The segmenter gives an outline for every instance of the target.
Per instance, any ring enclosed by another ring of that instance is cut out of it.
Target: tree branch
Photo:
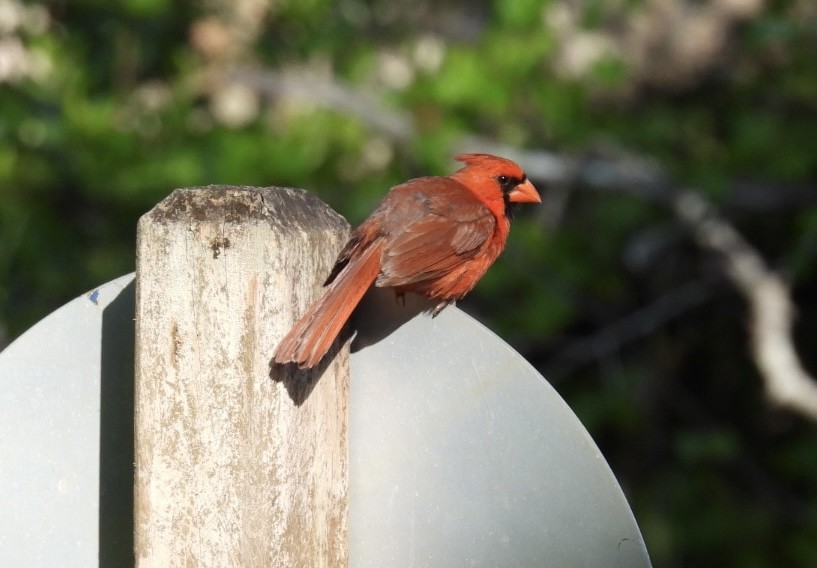
[[[713,294],[713,282],[706,280],[700,280],[684,284],[666,293],[650,304],[634,311],[591,335],[570,342],[566,347],[545,363],[546,375],[552,380],[558,380],[595,361],[608,358],[621,350],[624,346],[652,333],[657,329],[690,310],[702,305],[710,300]]]
[[[249,87],[269,98],[286,98],[305,104],[332,109],[340,113],[353,116],[372,129],[397,142],[407,142],[415,133],[415,126],[409,118],[384,107],[375,97],[330,80],[320,75],[306,71],[279,72],[244,67],[231,69],[223,79],[228,83],[233,82]]]
[[[721,254],[726,259],[727,275],[748,301],[751,311],[752,355],[764,379],[767,392],[773,402],[817,420],[817,383],[803,367],[794,347],[792,332],[795,309],[788,286],[780,276],[768,267],[758,252],[727,222],[716,214],[711,206],[696,192],[686,190],[678,194],[674,204],[675,215],[689,226],[697,242],[704,247]]]

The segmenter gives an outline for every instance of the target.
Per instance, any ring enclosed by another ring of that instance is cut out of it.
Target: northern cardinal
[[[433,310],[434,317],[448,305],[466,296],[503,250],[510,227],[509,208],[512,204],[541,202],[539,194],[518,165],[510,160],[486,154],[461,154],[455,158],[466,165],[450,176],[417,178],[393,187],[370,216],[352,233],[324,284],[325,290],[287,334],[276,349],[274,359],[278,364],[295,363],[301,368],[311,368],[321,360],[370,286],[392,287],[398,295],[413,292],[439,302]]]

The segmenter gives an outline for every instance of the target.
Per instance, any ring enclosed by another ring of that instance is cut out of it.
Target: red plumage
[[[510,226],[507,208],[513,203],[540,202],[540,197],[519,166],[510,160],[486,154],[462,154],[455,158],[467,164],[451,176],[417,178],[393,187],[370,216],[353,232],[325,283],[324,292],[290,330],[276,349],[274,360],[279,363],[295,363],[302,368],[311,368],[321,360],[370,286],[391,287],[399,294],[413,292],[439,302],[433,315],[449,304],[466,296],[503,250]]]

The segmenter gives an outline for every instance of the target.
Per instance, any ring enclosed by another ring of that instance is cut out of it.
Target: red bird
[[[513,203],[540,202],[540,196],[521,168],[513,161],[486,154],[460,154],[456,159],[467,164],[451,176],[417,178],[393,187],[375,210],[351,235],[324,284],[325,290],[289,332],[279,345],[273,358],[278,364],[295,363],[301,368],[312,368],[323,358],[355,308],[371,285],[393,288],[398,295],[413,292],[439,302],[433,311],[435,316],[448,305],[466,296],[503,250],[510,227],[509,208]]]

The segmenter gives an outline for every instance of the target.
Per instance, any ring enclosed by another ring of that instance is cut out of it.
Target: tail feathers
[[[301,368],[310,368],[315,366],[325,355],[365,293],[380,272],[379,246],[369,246],[349,262],[331,283],[326,288],[323,294],[294,325],[275,350],[274,359],[277,363],[296,363]]]

